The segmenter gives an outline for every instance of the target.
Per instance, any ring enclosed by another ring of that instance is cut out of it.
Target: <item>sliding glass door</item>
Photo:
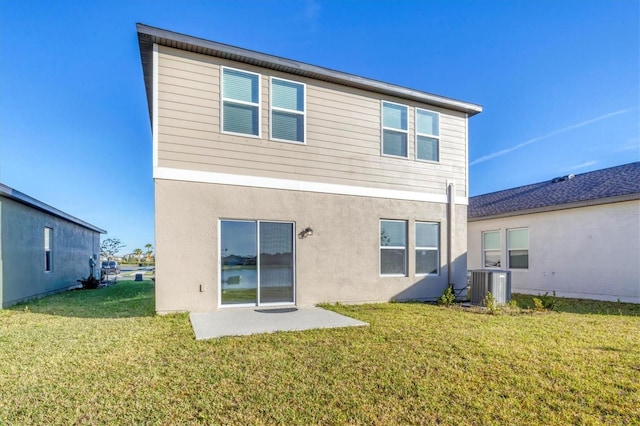
[[[290,222],[224,220],[220,221],[220,263],[221,267],[220,282],[220,297],[221,305],[253,305],[276,304],[291,304],[295,302],[294,224]]]
[[[259,222],[259,229],[259,287],[259,298],[260,304],[273,303],[294,303],[294,265],[293,242],[293,223]]]

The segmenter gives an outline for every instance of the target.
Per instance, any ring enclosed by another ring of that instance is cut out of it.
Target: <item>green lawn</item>
[[[320,330],[195,341],[187,315],[153,316],[153,287],[147,282],[121,282],[112,287],[95,290],[68,292],[0,311],[0,425],[103,424],[465,424],[545,425],[558,424],[640,424],[640,306],[628,304],[559,300],[559,312],[493,315],[423,304],[385,304],[329,307],[369,323],[369,327]],[[529,296],[518,296],[520,306],[534,306]]]

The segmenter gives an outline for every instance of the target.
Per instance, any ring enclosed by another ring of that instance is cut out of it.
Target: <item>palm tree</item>
[[[139,263],[140,263],[143,252],[140,248],[136,248],[134,251],[134,254],[138,262]]]
[[[146,260],[147,264],[149,263],[151,258],[152,252],[152,247],[153,247],[151,243],[147,243],[145,246],[146,250],[147,248],[146,255]]]

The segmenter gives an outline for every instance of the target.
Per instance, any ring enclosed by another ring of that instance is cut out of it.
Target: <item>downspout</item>
[[[453,263],[454,255],[453,245],[455,240],[455,182],[447,180],[448,211],[447,218],[447,271],[449,287],[453,290],[455,290],[453,281],[454,267]]]

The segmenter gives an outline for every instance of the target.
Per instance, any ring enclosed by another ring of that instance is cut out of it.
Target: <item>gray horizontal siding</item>
[[[380,156],[380,96],[365,91],[302,78],[289,78],[307,84],[307,143],[303,145],[269,140],[269,75],[285,78],[289,76],[223,60],[160,46],[158,86],[158,166],[189,170],[206,171],[308,181],[444,194],[446,179],[455,179],[458,195],[466,195],[466,119],[463,113],[450,112],[427,105],[410,103],[390,98],[383,99],[410,106],[409,160]],[[220,65],[261,73],[261,106],[262,132],[260,139],[220,133]],[[415,137],[413,130],[413,106],[440,112],[440,163],[414,161]]]

